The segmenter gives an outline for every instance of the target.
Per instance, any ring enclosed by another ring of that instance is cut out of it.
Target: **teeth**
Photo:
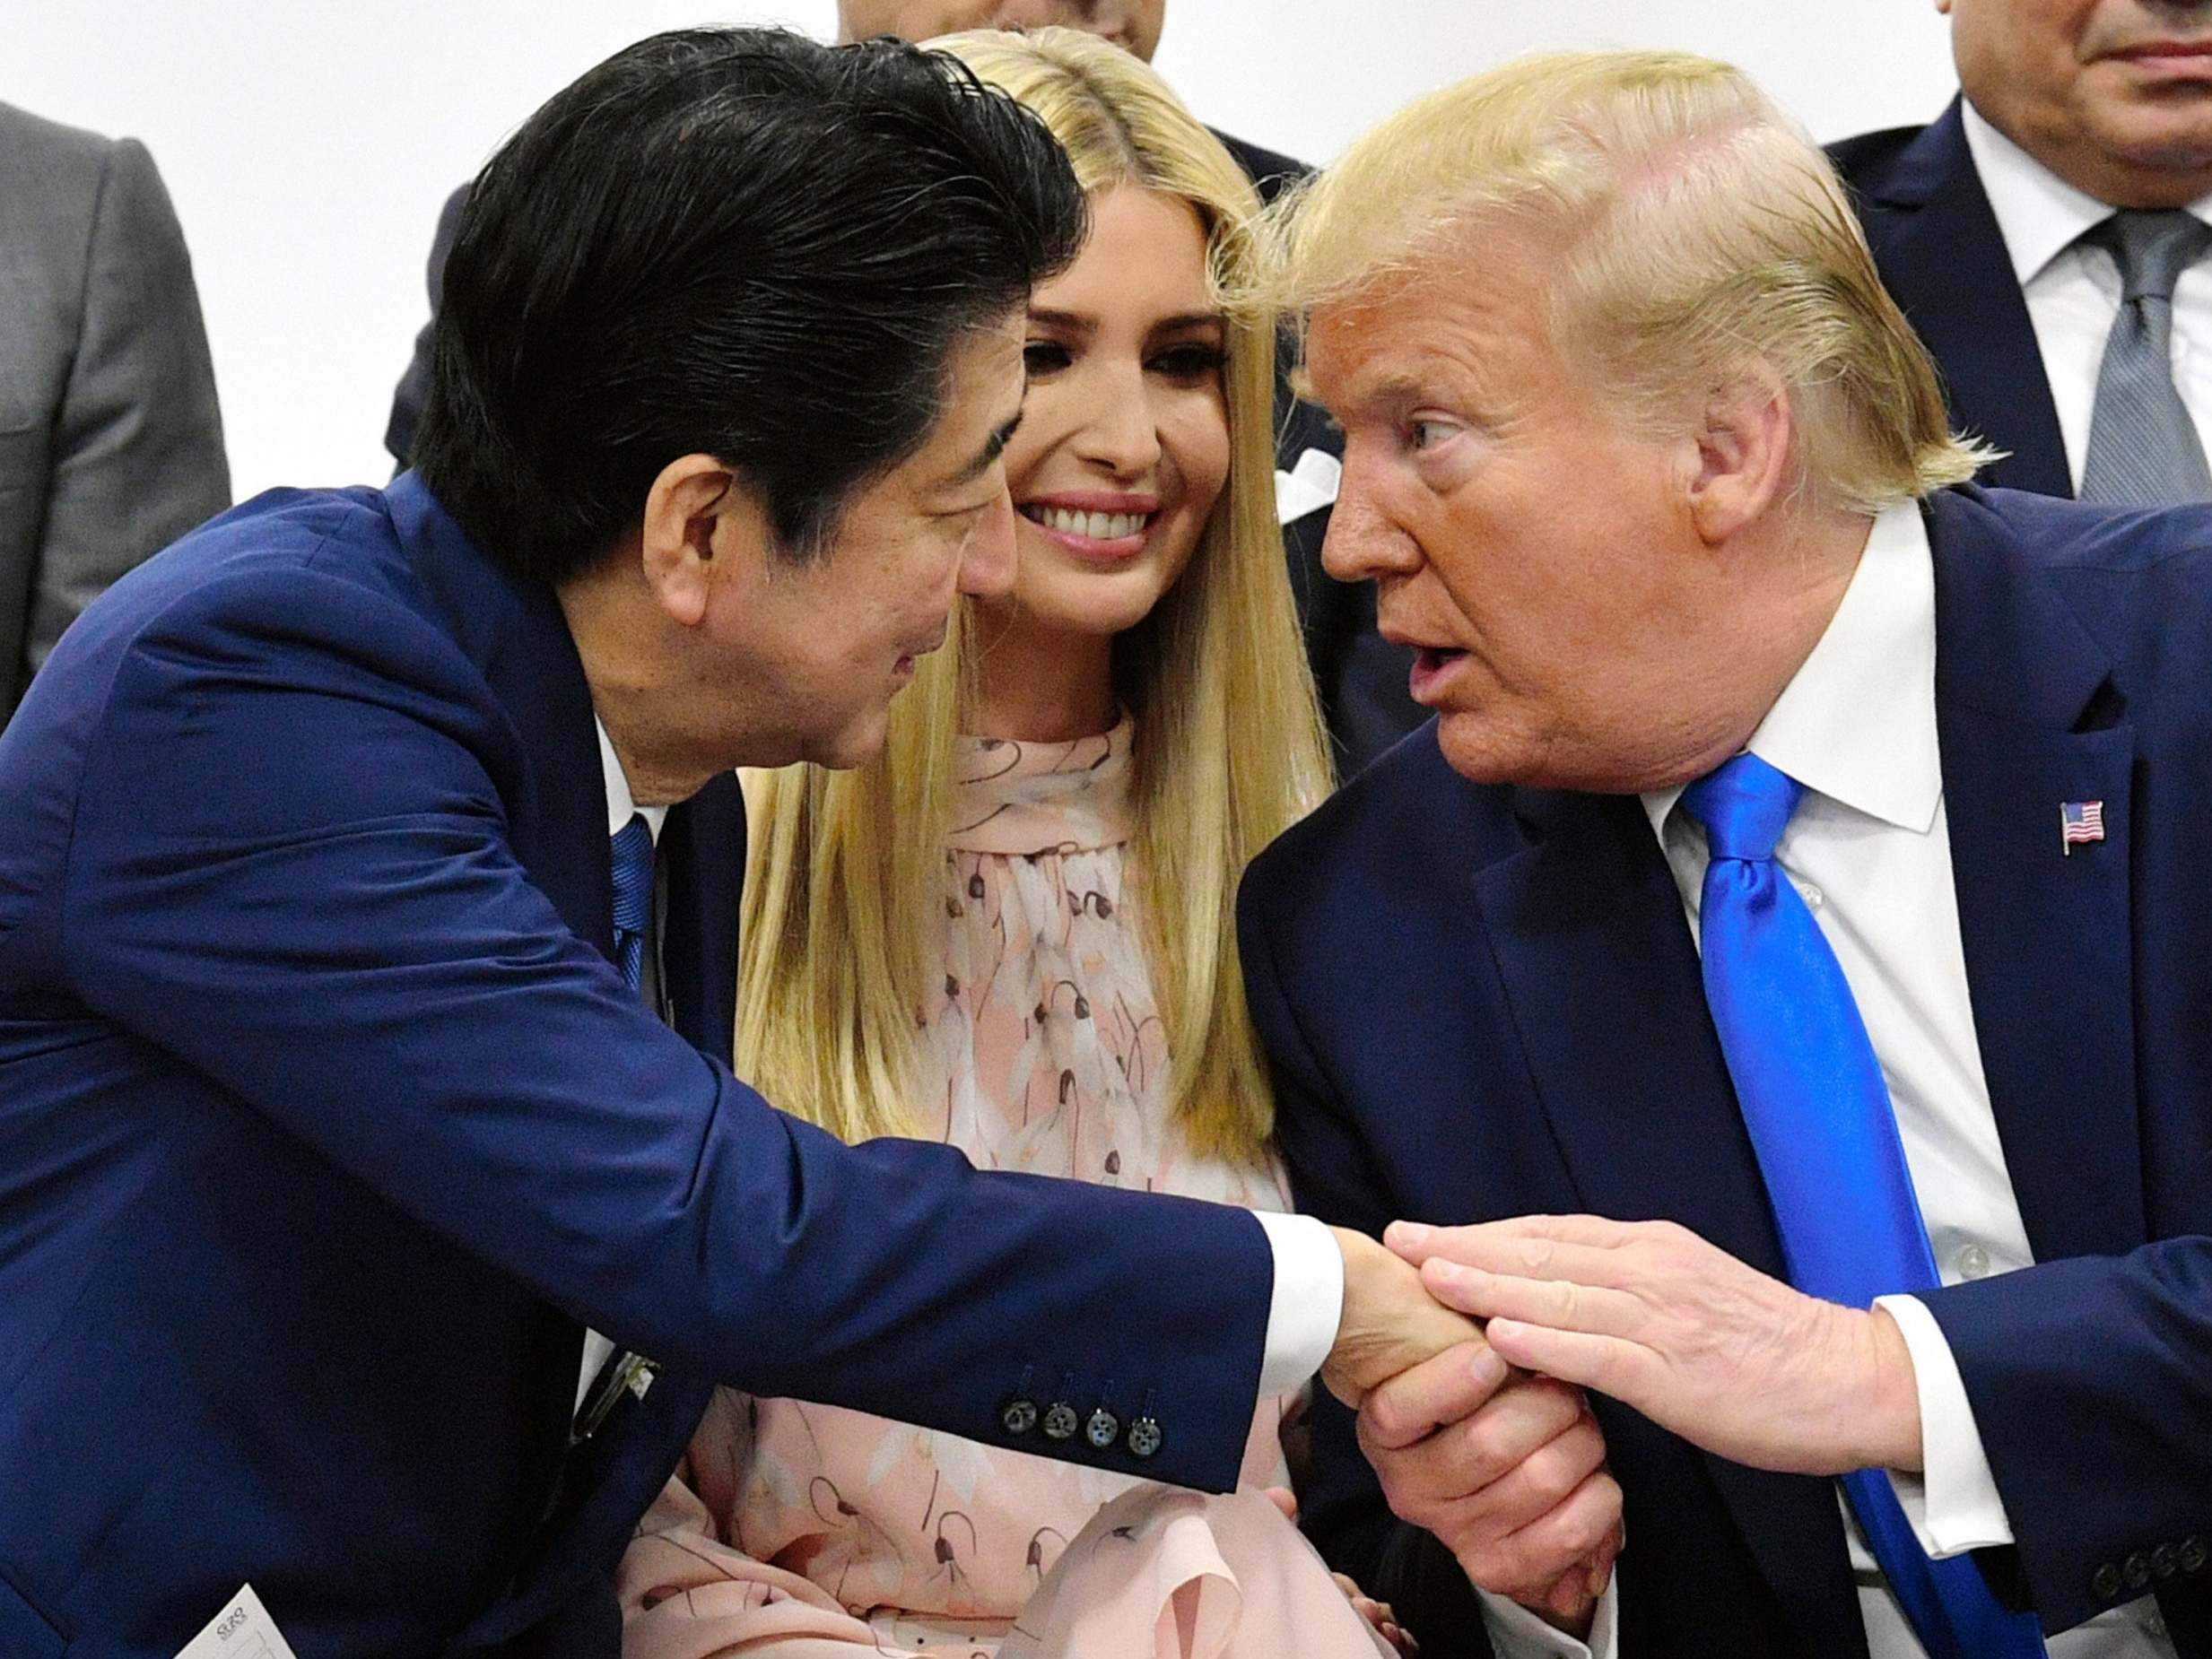
[[[1039,508],[1028,512],[1032,520],[1058,532],[1094,540],[1116,540],[1141,534],[1149,521],[1150,515],[1077,511],[1056,508]]]

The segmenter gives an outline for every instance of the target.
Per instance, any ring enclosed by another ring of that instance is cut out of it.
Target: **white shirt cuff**
[[[1551,1626],[1533,1611],[1511,1599],[1477,1589],[1494,1659],[1615,1659],[1617,1649],[1619,1578],[1616,1571],[1599,1600],[1588,1640],[1580,1640]]]
[[[1876,1299],[1875,1307],[1887,1313],[1901,1332],[1913,1367],[1920,1417],[1924,1472],[1919,1475],[1889,1471],[1897,1498],[1921,1546],[1932,1559],[1947,1559],[1975,1550],[2011,1545],[2014,1538],[1956,1361],[1931,1311],[1914,1296],[1889,1296]]]
[[[1263,1400],[1296,1391],[1319,1372],[1333,1350],[1341,1319],[1344,1293],[1344,1264],[1341,1251],[1325,1224],[1310,1216],[1253,1212],[1267,1237],[1274,1260],[1274,1276],[1258,1393]]]

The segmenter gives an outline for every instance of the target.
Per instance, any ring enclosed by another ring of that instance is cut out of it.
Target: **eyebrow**
[[[1022,419],[1022,413],[1018,410],[993,431],[980,453],[956,473],[945,481],[945,489],[958,489],[977,481],[999,459]]]
[[[1386,408],[1417,401],[1428,392],[1428,383],[1416,372],[1401,369],[1389,369],[1363,380],[1357,379],[1345,389],[1344,404],[1349,408],[1365,410]],[[1311,385],[1302,364],[1295,372],[1294,386],[1300,387],[1299,395],[1311,400]]]
[[[1180,331],[1191,328],[1225,326],[1227,318],[1222,311],[1210,310],[1176,315],[1157,320],[1147,332],[1153,334]],[[1098,327],[1097,320],[1090,316],[1043,308],[1032,308],[1031,319],[1084,334],[1094,334]]]

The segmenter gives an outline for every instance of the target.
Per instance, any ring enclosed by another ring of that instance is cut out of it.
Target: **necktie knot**
[[[612,838],[613,921],[618,935],[643,935],[650,917],[653,885],[654,843],[643,814],[635,814]]]
[[[2121,210],[2087,231],[2084,239],[2112,251],[2122,280],[2124,300],[2149,298],[2171,302],[2179,276],[2212,249],[2212,227],[2185,211]]]
[[[1681,805],[1704,828],[1711,857],[1758,862],[1770,859],[1803,793],[1803,786],[1754,754],[1742,753],[1685,788]]]

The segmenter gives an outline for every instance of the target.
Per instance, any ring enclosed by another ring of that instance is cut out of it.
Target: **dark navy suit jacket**
[[[2057,1632],[2110,1605],[2100,1568],[2155,1590],[2184,1656],[2212,1648],[2212,509],[2124,517],[2016,493],[1967,489],[1933,500],[1940,753],[1972,1005],[1999,1130],[2038,1266],[1928,1298],[1956,1356],[2018,1543],[1984,1565]],[[1302,1208],[1371,1230],[1398,1215],[1450,1224],[1545,1212],[1677,1220],[1764,1272],[1781,1273],[1772,1216],[1707,1012],[1698,957],[1669,869],[1637,799],[1473,785],[1444,763],[1433,726],[1413,736],[1260,856],[1241,890],[1242,957],[1253,1013],[1280,1076],[1280,1133]],[[1755,1471],[1706,1455],[1602,1397],[1594,1402],[1626,1498],[1623,1653],[1633,1659],[1865,1659],[1833,1483]],[[1328,1555],[1395,1606],[1433,1656],[1487,1652],[1467,1581],[1434,1539],[1390,1519],[1339,1408],[1319,1402],[1309,1524]],[[2062,856],[2060,803],[2101,799],[2108,838]]]
[[[670,1030],[641,1006],[614,968],[604,789],[586,681],[551,590],[505,576],[408,474],[388,491],[269,494],[213,522],[114,586],[63,639],[0,744],[0,1653],[13,1659],[167,1659],[250,1581],[303,1659],[398,1659],[483,1650],[613,1657],[618,1638],[607,1570],[684,1446],[712,1382],[844,1404],[1033,1451],[1000,1427],[1001,1403],[1019,1392],[1157,1419],[1166,1443],[1153,1460],[1067,1443],[1106,1468],[1224,1489],[1234,1483],[1256,1389],[1272,1267],[1263,1232],[1241,1211],[972,1170],[954,1150],[901,1142],[850,1148],[774,1112],[727,1073],[743,828],[735,786],[721,780],[668,819]],[[584,1322],[669,1367],[644,1400],[562,1470]]]
[[[1954,425],[2010,453],[1983,474],[1990,485],[2069,498],[2074,492],[2055,406],[2022,290],[1966,142],[1959,102],[1955,100],[1943,117],[1927,127],[1890,129],[1831,144],[1830,154],[1849,185],[1881,276],[1939,366]]]

